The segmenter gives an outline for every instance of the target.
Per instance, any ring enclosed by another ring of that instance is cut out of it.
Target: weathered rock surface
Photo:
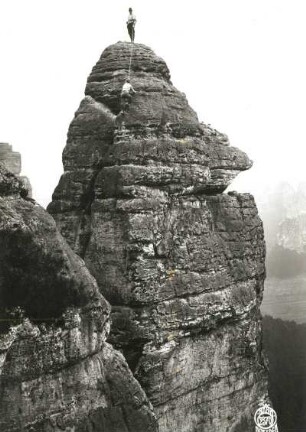
[[[70,248],[57,230],[54,220],[45,210],[20,196],[24,188],[21,181],[0,164],[0,402],[0,432],[31,431],[35,432],[70,431],[80,432],[91,431],[101,432],[156,431],[156,420],[143,390],[135,379],[122,355],[105,341],[109,331],[110,306],[99,292],[96,282],[87,269],[84,263]]]
[[[259,400],[267,396],[266,373],[261,346],[261,320],[259,311],[265,273],[265,249],[262,225],[253,198],[247,194],[222,194],[235,176],[252,165],[244,153],[230,146],[226,136],[199,122],[195,113],[189,106],[185,96],[172,85],[167,65],[145,45],[118,43],[106,49],[88,79],[85,96],[70,126],[67,144],[63,154],[64,173],[55,191],[49,209],[70,245],[85,261],[98,283],[100,290],[112,305],[112,326],[110,341],[123,352],[129,364],[153,405],[158,418],[161,432],[178,432],[253,431],[253,416]],[[128,70],[131,52],[133,56],[131,82],[137,92],[119,129],[115,118],[120,109],[120,91]]]

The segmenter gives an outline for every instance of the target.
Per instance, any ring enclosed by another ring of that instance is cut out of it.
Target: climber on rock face
[[[130,83],[130,82],[129,78],[127,78],[122,88],[121,93],[121,110],[123,111],[127,111],[129,107],[130,103],[132,99],[132,94],[133,96],[136,92]]]
[[[132,8],[129,8],[129,13],[127,23],[127,27],[130,38],[132,43],[134,42],[135,34],[135,30],[136,18],[133,12]]]

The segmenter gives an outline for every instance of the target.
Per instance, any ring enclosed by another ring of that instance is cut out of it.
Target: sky
[[[304,0],[236,0],[153,0],[112,0],[0,0],[0,142],[7,142],[22,154],[23,173],[29,177],[33,187],[33,195],[40,204],[47,205],[63,171],[61,157],[69,125],[83,97],[87,78],[104,49],[109,45],[120,40],[129,40],[125,24],[129,6],[133,7],[137,20],[135,41],[146,44],[165,60],[170,69],[173,84],[186,95],[190,105],[198,114],[199,119],[229,136],[231,144],[245,151],[254,162],[252,170],[240,174],[231,187],[239,191],[257,193],[285,179],[293,184],[306,180],[305,168],[306,70],[305,43],[306,39],[305,12],[306,6]]]

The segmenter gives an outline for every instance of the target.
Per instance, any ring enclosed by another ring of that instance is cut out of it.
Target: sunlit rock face
[[[167,64],[145,45],[118,42],[105,50],[88,79],[84,98],[69,128],[67,144],[63,154],[64,171],[48,209],[54,217],[61,232],[71,246],[84,260],[97,281],[101,292],[112,305],[111,343],[122,351],[131,368],[153,405],[161,432],[187,432],[254,431],[253,415],[259,401],[267,396],[266,372],[261,345],[261,320],[259,311],[265,273],[265,249],[262,225],[252,196],[248,194],[222,194],[236,175],[252,166],[244,152],[230,146],[226,136],[199,122],[196,114],[189,106],[185,96],[172,85]],[[131,57],[131,81],[136,93],[119,127],[120,92],[128,72]]]
[[[30,200],[22,198],[23,182],[0,164],[0,428],[1,432],[18,432],[22,431],[45,432],[73,431],[78,432],[127,432],[132,429],[140,432],[157,430],[156,420],[149,402],[122,355],[105,341],[109,331],[109,321],[110,307],[99,291],[96,282],[85,266],[84,261],[73,252],[57,230],[53,218],[42,208]]]

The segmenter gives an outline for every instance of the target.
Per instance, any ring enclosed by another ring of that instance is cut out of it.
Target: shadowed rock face
[[[267,397],[266,374],[261,347],[261,321],[259,310],[263,290],[265,249],[262,225],[253,198],[248,194],[222,194],[235,176],[252,165],[244,153],[230,146],[226,136],[199,122],[184,96],[172,85],[167,65],[147,47],[137,44],[118,43],[106,49],[88,79],[85,97],[70,126],[67,144],[63,154],[64,172],[48,209],[71,246],[85,261],[98,283],[100,290],[112,305],[112,325],[110,341],[123,352],[130,366],[152,403],[162,432],[253,431],[253,413],[260,399]],[[121,128],[116,127],[115,116],[119,113],[121,88],[128,71],[131,53],[132,57],[131,82],[136,92]]]
[[[131,373],[123,356],[105,341],[109,331],[109,304],[99,292],[96,282],[86,268],[84,263],[70,248],[57,230],[54,220],[40,207],[19,196],[24,187],[21,181],[0,164],[0,403],[0,432],[33,431],[37,432],[74,431],[118,432],[134,430],[156,431],[156,422],[149,403],[143,391]]]

